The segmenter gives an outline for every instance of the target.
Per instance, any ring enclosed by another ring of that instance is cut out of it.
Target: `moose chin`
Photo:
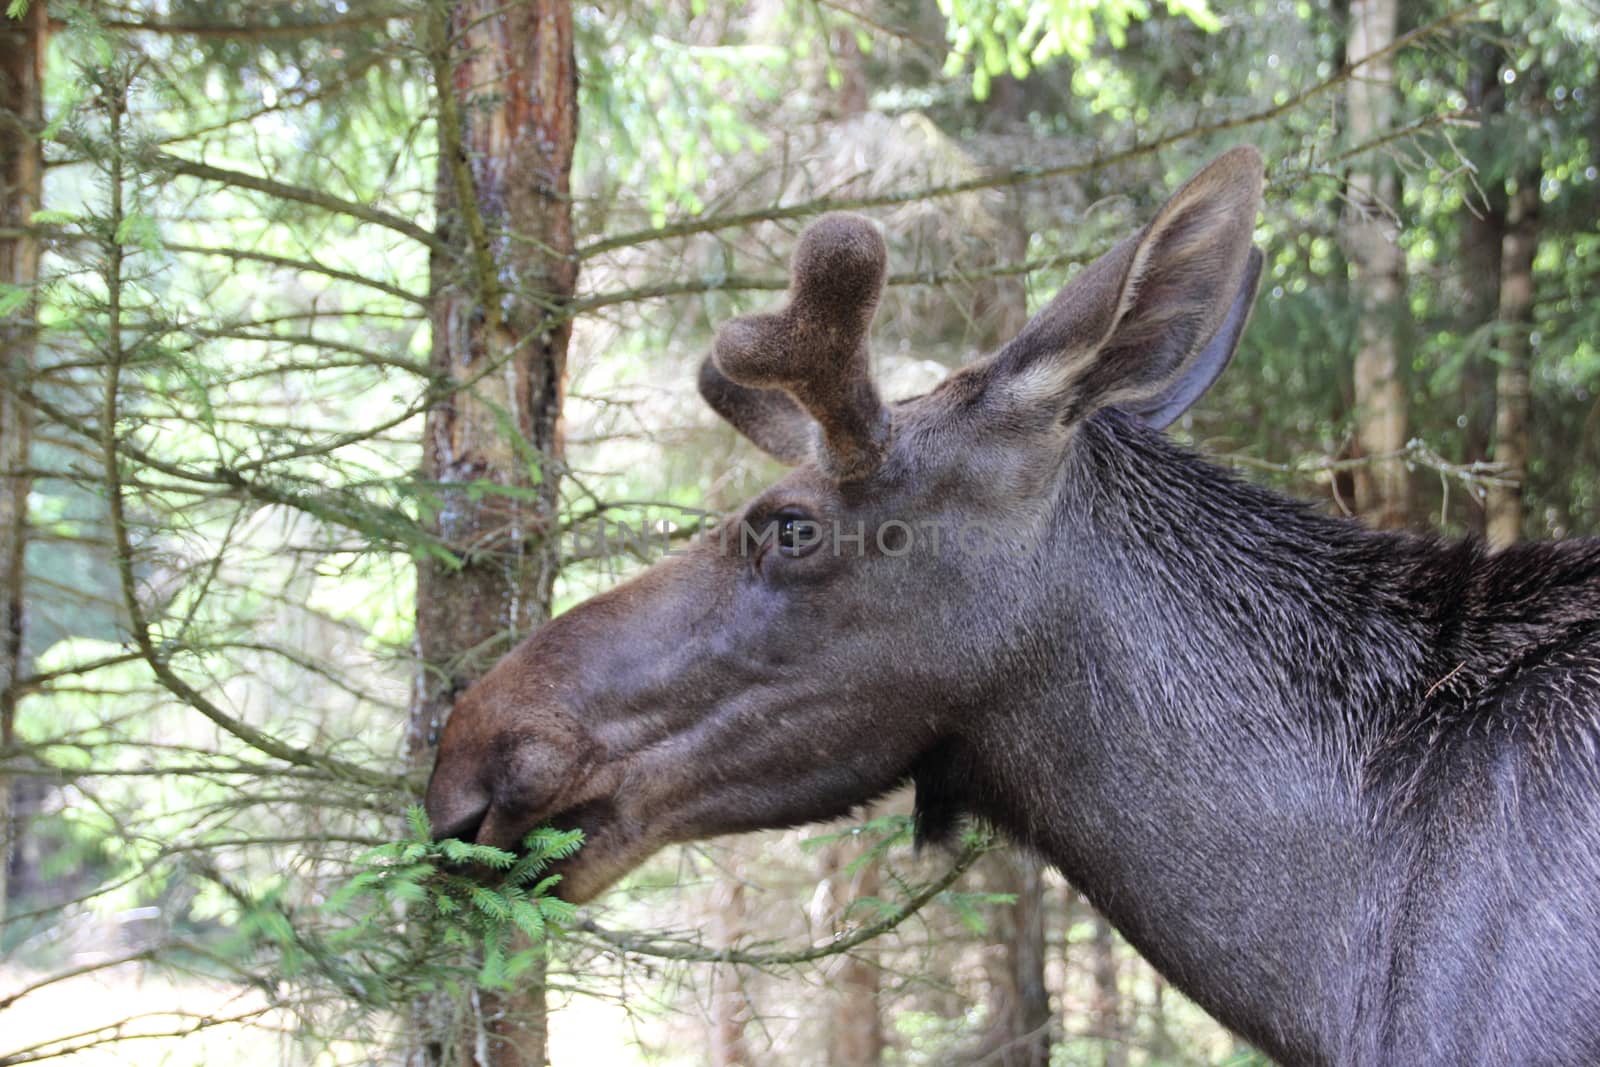
[[[508,847],[542,823],[582,828],[588,842],[563,869],[562,895],[587,901],[665,844],[839,816],[906,781],[914,782],[919,837],[941,842],[966,818],[983,819],[1052,863],[1177,987],[1271,1056],[1292,1065],[1600,1065],[1600,543],[1522,544],[1491,554],[1480,544],[1369,530],[1242,481],[1162,434],[1226,368],[1249,318],[1263,263],[1251,240],[1264,180],[1259,154],[1237,147],[1196,175],[1143,227],[1088,266],[1008,344],[919,397],[885,404],[869,373],[868,334],[886,274],[886,246],[872,222],[847,214],[822,217],[799,238],[786,307],[725,324],[700,372],[699,390],[718,414],[793,470],[688,549],[548,623],[460,698],[444,730],[426,803],[437,832]],[[986,552],[903,532],[981,526],[991,534]],[[842,549],[836,531],[867,531]]]

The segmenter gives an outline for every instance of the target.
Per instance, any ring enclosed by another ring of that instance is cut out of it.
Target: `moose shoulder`
[[[1263,187],[1260,156],[1244,147],[1226,153],[1176,194],[1146,227],[1091,264],[1006,347],[915,400],[884,405],[868,374],[867,336],[885,274],[885,246],[870,222],[843,214],[820,219],[800,238],[787,307],[727,324],[701,374],[701,393],[733,426],[796,469],[691,549],[553,620],[460,698],[444,732],[426,804],[438,832],[509,847],[543,821],[584,829],[588,843],[564,870],[563,894],[587,900],[666,843],[837,816],[908,779],[916,783],[919,833],[937,841],[967,816],[985,819],[1056,864],[1156,967],[1222,1021],[1284,1063],[1358,1065],[1596,1065],[1600,1047],[1600,543],[1525,544],[1492,556],[1477,544],[1371,532],[1234,478],[1160,433],[1222,373],[1250,314],[1262,261],[1249,242]]]

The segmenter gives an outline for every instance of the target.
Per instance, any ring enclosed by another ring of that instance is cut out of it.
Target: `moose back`
[[[690,548],[548,623],[460,698],[444,730],[426,803],[437,832],[511,848],[538,823],[582,828],[587,844],[563,867],[562,895],[586,901],[667,843],[839,816],[907,780],[915,783],[919,836],[942,841],[967,817],[984,819],[1055,864],[1161,972],[1220,1020],[1283,1063],[1322,1065],[1600,1065],[1600,544],[1525,544],[1491,555],[1479,544],[1369,531],[1239,480],[1161,434],[1227,366],[1253,305],[1263,258],[1250,244],[1264,178],[1258,153],[1238,147],[1192,178],[1147,225],[1088,266],[1007,346],[911,401],[883,403],[869,375],[868,333],[885,276],[886,248],[874,225],[854,215],[824,216],[800,237],[786,307],[724,325],[698,383],[707,402],[755,443],[795,469]]]

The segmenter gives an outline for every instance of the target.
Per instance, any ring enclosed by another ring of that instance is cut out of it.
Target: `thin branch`
[[[711,962],[766,967],[801,964],[844,953],[893,930],[950,887],[983,855],[992,848],[987,842],[966,847],[943,876],[927,884],[896,910],[848,936],[802,949],[770,953],[752,953],[731,948],[715,949],[698,946],[662,945],[659,940],[636,939],[625,933],[604,928],[591,921],[580,922],[575,928],[597,937],[613,948],[626,953],[684,962]]]
[[[229,24],[225,23],[99,19],[98,26],[111,31],[146,33],[170,36],[189,36],[211,39],[244,40],[260,40],[315,36],[324,37],[346,31],[382,25],[392,20],[410,18],[412,13],[402,10],[349,15],[345,17],[304,22]],[[52,20],[53,33],[67,27],[63,20]]]
[[[414,416],[422,408],[416,407],[365,432],[343,435],[316,446],[307,445],[235,468],[220,464],[203,469],[164,460],[128,442],[118,441],[117,452],[147,468],[177,480],[230,490],[262,503],[292,508],[321,520],[356,529],[367,529],[380,521],[387,530],[405,530],[407,538],[396,537],[397,544],[443,548],[402,510],[384,506],[371,506],[357,515],[337,499],[313,492],[281,488],[245,476],[245,472],[287,460],[325,454],[372,438]],[[61,408],[30,390],[17,388],[15,393],[57,425],[91,441],[104,441],[85,418]]]
[[[130,1016],[117,1022],[44,1041],[0,1055],[0,1067],[5,1067],[57,1058],[65,1059],[106,1044],[145,1039],[183,1039],[205,1030],[221,1026],[246,1023],[279,1009],[267,1006],[232,1016],[199,1015],[178,1010],[148,1012]],[[193,1019],[192,1025],[176,1026],[169,1030],[154,1032],[125,1032],[130,1023],[159,1018]]]
[[[759,291],[782,291],[788,287],[788,278],[728,275],[715,277],[660,283],[593,295],[579,299],[570,306],[570,314],[577,316],[612,306],[668,297],[716,292]],[[1048,258],[1015,263],[992,264],[970,269],[954,268],[943,271],[907,271],[890,274],[884,283],[889,286],[930,286],[1022,275],[1071,261],[1072,257],[1057,256]]]
[[[149,948],[134,953],[85,964],[57,972],[30,984],[25,985],[0,999],[0,1011],[4,1011],[26,996],[64,981],[131,963],[149,961],[157,955],[157,949]]]
[[[1388,45],[1346,65],[1326,79],[1295,94],[1278,104],[1234,118],[1194,126],[1122,149],[1059,165],[1012,168],[941,186],[860,197],[822,197],[803,202],[717,216],[685,219],[662,226],[599,239],[580,248],[576,255],[582,260],[613,250],[673,238],[838,210],[856,210],[891,206],[1089,173],[1151,155],[1184,141],[1271,121],[1342,85],[1364,67],[1442,31],[1482,9],[1489,0],[1473,0],[1469,4],[1398,37]]]
[[[1411,439],[1403,449],[1342,459],[1320,456],[1287,463],[1280,463],[1237,454],[1222,455],[1217,458],[1234,465],[1258,470],[1302,476],[1345,471],[1398,460],[1427,469],[1469,485],[1512,486],[1519,484],[1518,478],[1505,465],[1489,461],[1476,461],[1466,464],[1458,464],[1447,460],[1420,439]]]
[[[355,366],[373,366],[398,369],[425,379],[434,379],[431,368],[419,361],[380,353],[346,342],[304,334],[257,333],[240,329],[191,327],[188,332],[198,337],[210,339],[224,339],[318,349],[353,356],[356,361],[344,363],[321,362],[301,364],[278,363],[228,377],[223,381],[231,383],[270,374],[300,370],[345,369]]]
[[[357,273],[327,266],[312,260],[302,260],[250,250],[168,243],[162,243],[166,250],[179,253],[221,257],[235,260],[257,262],[296,271],[318,274],[332,279],[349,282],[371,288],[421,306],[428,306],[427,297]]]
[[[258,192],[280,199],[301,203],[377,225],[409,237],[434,251],[449,254],[451,250],[437,235],[404,218],[368,205],[334,196],[320,190],[292,185],[245,172],[184,159],[167,153],[156,152],[152,162],[177,174]]]

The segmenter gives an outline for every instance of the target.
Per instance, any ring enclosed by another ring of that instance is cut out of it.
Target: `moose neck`
[[[1438,593],[1426,588],[1430,543],[1406,536],[1373,534],[1236,479],[1114,411],[1081,426],[1063,468],[1065,483],[1048,555],[1045,603],[1028,609],[1016,663],[1051,665],[1020,686],[1011,680],[940,767],[919,771],[919,805],[931,820],[974,810],[1046,856],[1171,980],[1231,1027],[1290,1063],[1322,1063],[1352,1030],[1362,978],[1352,967],[1364,941],[1382,937],[1369,827],[1360,796],[1360,766],[1404,700],[1432,670]]]

